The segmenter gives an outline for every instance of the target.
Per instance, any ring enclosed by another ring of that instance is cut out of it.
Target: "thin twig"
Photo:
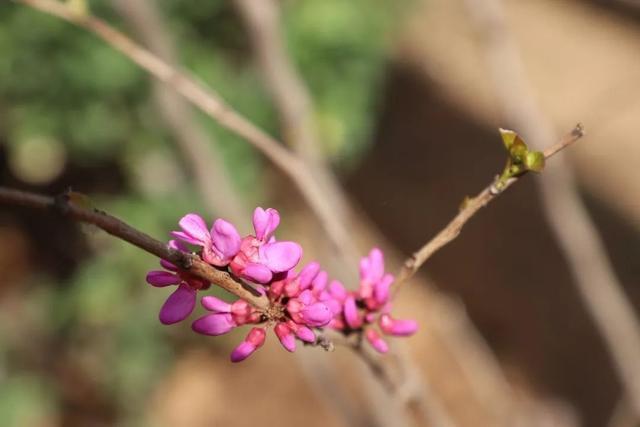
[[[244,139],[264,154],[269,160],[290,177],[321,222],[334,246],[336,251],[341,252],[352,245],[346,226],[337,219],[333,206],[327,203],[325,191],[305,164],[275,139],[256,126],[225,103],[220,96],[188,73],[173,67],[104,21],[92,15],[78,13],[64,3],[53,0],[13,0],[17,2],[62,19],[90,31],[130,59],[139,66],[183,96],[190,102],[212,118],[221,126]]]
[[[234,187],[220,155],[216,155],[212,149],[215,143],[195,119],[190,105],[172,89],[154,80],[152,101],[170,132],[174,135],[173,141],[181,153],[188,173],[193,176],[197,189],[208,212],[231,221],[242,228],[249,227],[247,210]],[[115,8],[149,49],[173,67],[178,63],[172,38],[155,1],[145,0],[130,1],[126,0],[112,0]]]
[[[172,249],[166,244],[136,229],[117,218],[105,212],[95,209],[83,207],[73,201],[73,198],[66,194],[56,197],[52,197],[0,187],[0,203],[56,212],[77,221],[92,224],[112,235],[130,243],[147,252],[172,263],[194,275],[220,287],[245,300],[257,308],[263,310],[269,308],[269,300],[228,273],[217,269],[201,260],[199,256]]]
[[[395,284],[395,293],[402,284],[412,277],[425,262],[434,254],[444,246],[456,238],[460,233],[463,227],[481,208],[485,206],[518,180],[522,176],[509,179],[501,190],[496,189],[494,182],[489,185],[476,196],[465,201],[464,205],[456,216],[449,223],[449,224],[410,257],[405,262],[397,277]],[[563,137],[560,141],[544,150],[543,153],[546,160],[578,140],[585,134],[582,125],[578,124],[574,129]]]
[[[258,68],[265,82],[265,86],[277,111],[281,125],[281,133],[284,141],[294,149],[305,168],[315,179],[322,194],[325,204],[331,207],[335,220],[341,223],[343,228],[347,228],[351,212],[348,199],[323,155],[314,124],[313,102],[308,89],[289,56],[284,38],[281,32],[280,5],[277,0],[234,0],[236,7],[244,21],[255,55]],[[354,243],[350,238],[342,242],[342,259],[357,259],[358,254]]]
[[[604,340],[619,379],[625,390],[629,404],[635,413],[640,418],[640,323],[630,302],[617,278],[600,237],[580,197],[570,164],[560,161],[548,170],[548,179],[539,182],[545,216],[562,250],[575,281],[580,295]],[[493,82],[494,90],[506,115],[522,132],[533,147],[538,147],[554,134],[552,124],[537,104],[525,72],[519,52],[508,28],[502,3],[498,0],[466,0],[466,5],[480,35]]]

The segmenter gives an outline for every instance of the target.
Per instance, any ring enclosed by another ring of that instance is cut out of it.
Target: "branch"
[[[235,6],[243,20],[252,45],[258,67],[279,117],[284,141],[293,148],[305,168],[317,183],[325,206],[330,206],[336,222],[341,223],[343,229],[347,229],[351,210],[346,195],[324,157],[314,124],[313,103],[310,93],[298,71],[289,56],[281,30],[280,13],[281,6],[277,0],[234,0]],[[351,238],[341,242],[341,257],[348,259],[357,259],[359,254]]]
[[[172,140],[181,153],[187,171],[193,178],[207,210],[211,212],[216,212],[218,216],[229,220],[240,226],[247,226],[247,211],[234,187],[224,166],[223,159],[213,151],[215,143],[194,118],[190,105],[176,92],[162,83],[154,81],[152,101],[168,129],[175,136]],[[145,0],[130,1],[126,0],[111,0],[114,7],[150,50],[172,66],[178,63],[172,38],[155,1]]]
[[[325,196],[327,192],[318,182],[311,171],[300,159],[285,148],[275,139],[267,134],[226,104],[218,94],[188,74],[173,67],[104,21],[92,15],[78,13],[63,3],[53,0],[13,0],[17,2],[72,23],[93,33],[115,49],[119,51],[139,66],[170,87],[216,121],[219,125],[244,139],[261,152],[292,180],[321,222],[337,251],[341,252],[352,245],[345,225],[336,218],[334,207],[327,203]]]
[[[170,262],[196,276],[221,287],[231,293],[245,300],[260,310],[266,310],[269,306],[269,301],[265,296],[261,296],[254,290],[228,273],[217,269],[203,261],[196,255],[183,252],[169,248],[166,244],[136,229],[117,218],[97,209],[82,207],[73,200],[73,196],[66,194],[56,197],[52,197],[0,187],[0,203],[20,206],[54,212],[77,221],[91,224],[122,240],[126,241],[151,254]]]
[[[519,180],[522,175],[508,180],[503,188],[499,190],[496,187],[494,182],[489,185],[476,196],[466,200],[460,211],[447,226],[405,261],[404,265],[396,279],[394,292],[396,292],[403,283],[412,277],[425,262],[434,254],[444,246],[454,240],[460,233],[463,227],[479,210],[497,197],[505,190]],[[544,150],[543,152],[545,160],[553,156],[581,138],[585,134],[582,125],[578,124],[575,128],[554,145]]]
[[[578,292],[604,341],[629,403],[636,416],[640,415],[640,324],[633,307],[618,280],[596,228],[581,198],[570,165],[561,160],[548,172],[548,179],[540,181],[540,187],[543,210],[552,231],[566,259],[570,271],[575,280]],[[554,134],[552,123],[535,101],[519,52],[508,28],[502,2],[498,0],[466,0],[468,11],[477,28],[493,83],[494,90],[505,114],[523,132],[534,147],[539,146]]]

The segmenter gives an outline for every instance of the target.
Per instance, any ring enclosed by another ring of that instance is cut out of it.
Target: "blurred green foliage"
[[[116,195],[92,195],[95,204],[154,236],[165,236],[185,211],[203,211],[198,196],[187,182],[167,187],[165,191],[149,192],[139,181],[150,177],[141,177],[144,161],[158,157],[176,163],[172,138],[150,103],[150,80],[144,72],[96,37],[57,19],[10,2],[0,2],[0,142],[9,153],[34,137],[58,141],[65,149],[66,165],[93,166],[109,161],[116,164],[127,179]],[[158,264],[151,257],[128,245],[88,228],[85,234],[93,255],[77,266],[71,278],[30,277],[18,308],[2,310],[6,301],[0,300],[0,418],[4,427],[42,425],[41,418],[56,417],[66,397],[56,373],[65,358],[84,375],[113,409],[118,425],[145,425],[142,404],[182,347],[178,344],[190,339],[188,323],[165,329],[157,322],[157,311],[170,290],[153,290],[144,284],[145,272]],[[348,165],[364,149],[373,124],[376,98],[384,72],[385,56],[403,4],[380,0],[301,0],[283,2],[285,32],[288,46],[315,99],[318,130],[327,152],[339,165]],[[277,118],[251,62],[250,50],[240,21],[227,0],[192,2],[167,0],[157,3],[162,9],[183,65],[223,96],[230,105],[272,134],[277,134]],[[248,198],[259,189],[262,159],[244,142],[220,128],[201,113],[198,118],[216,144],[240,192]],[[107,1],[90,1],[91,11],[119,28],[125,27]],[[178,162],[176,176],[163,178],[180,182],[188,174]],[[80,191],[92,191],[81,181],[70,183]],[[17,309],[22,318],[18,327],[13,320]],[[200,337],[199,342],[212,342]]]

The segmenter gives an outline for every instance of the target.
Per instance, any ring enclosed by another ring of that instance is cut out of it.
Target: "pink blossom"
[[[292,352],[296,350],[295,336],[293,332],[289,326],[285,323],[282,322],[275,325],[274,330],[275,333],[282,345],[287,351]]]
[[[401,336],[409,336],[416,332],[418,328],[417,322],[413,320],[405,320],[393,319],[389,314],[382,314],[379,319],[379,325],[381,329],[384,333],[388,335]]]
[[[259,207],[254,212],[253,222],[256,235],[250,235],[242,239],[239,251],[231,261],[230,267],[234,274],[257,283],[265,284],[270,282],[275,274],[288,272],[296,266],[302,255],[302,249],[298,243],[287,241],[276,241],[273,234],[280,221],[278,211],[270,208],[265,210]]]
[[[241,238],[234,226],[230,223],[222,219],[217,219],[210,230],[208,230],[205,221],[198,215],[193,212],[184,216],[179,222],[182,231],[175,231],[171,233],[173,237],[177,238],[187,243],[201,247],[203,260],[213,265],[221,267],[228,265],[234,256],[239,252],[241,243]]]
[[[389,313],[391,309],[390,289],[394,279],[392,275],[385,273],[383,252],[379,249],[374,247],[367,257],[363,257],[360,262],[360,285],[357,292],[347,292],[343,285],[337,281],[332,281],[329,285],[328,292],[331,298],[324,302],[333,301],[328,305],[333,308],[336,303],[340,304],[341,312],[335,314],[329,325],[334,329],[348,333],[352,331],[363,331],[366,339],[374,349],[383,353],[388,350],[388,345],[373,326],[377,322],[384,334],[396,336],[407,336],[415,333],[418,327],[417,323],[412,320],[400,320],[392,318]]]
[[[178,288],[167,298],[160,311],[159,316],[161,323],[166,324],[171,324],[179,322],[188,317],[194,309],[196,302],[197,291],[209,288],[210,284],[197,277],[190,275],[188,272],[180,270],[173,264],[165,260],[161,260],[161,265],[168,271],[158,270],[150,271],[146,277],[146,281],[153,286],[158,287],[164,287],[177,284]],[[185,250],[184,246],[173,240],[168,243],[172,249],[181,250]]]
[[[247,336],[232,352],[230,357],[232,362],[236,363],[244,360],[264,344],[266,333],[264,328],[253,327]]]
[[[365,333],[365,338],[373,348],[377,351],[381,353],[386,353],[389,349],[388,345],[384,339],[382,339],[376,330],[371,328],[368,328]]]
[[[212,296],[206,296],[201,299],[202,307],[214,313],[205,315],[195,320],[192,324],[192,329],[196,332],[201,334],[214,336],[226,334],[236,327],[250,323],[256,323],[260,321],[260,315],[255,308],[243,300],[238,300],[231,304]]]

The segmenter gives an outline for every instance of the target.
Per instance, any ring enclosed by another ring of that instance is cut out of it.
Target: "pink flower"
[[[234,226],[230,223],[222,219],[217,219],[210,230],[208,230],[205,221],[197,214],[191,213],[184,216],[179,222],[182,231],[173,231],[171,235],[187,243],[202,247],[202,256],[203,260],[213,265],[221,267],[228,265],[232,259],[240,250],[241,240],[240,236]]]
[[[266,333],[264,328],[253,327],[243,342],[240,343],[232,352],[230,357],[232,362],[236,363],[244,360],[264,344]]]
[[[287,241],[275,241],[273,234],[280,221],[278,211],[270,208],[265,210],[259,207],[254,211],[253,222],[256,236],[250,235],[242,239],[239,251],[231,261],[230,267],[234,274],[257,283],[265,284],[270,282],[275,274],[288,272],[296,266],[302,255],[302,249],[298,243]]]
[[[389,314],[382,314],[379,319],[379,325],[381,329],[384,333],[388,335],[401,336],[409,336],[416,332],[418,328],[417,322],[413,320],[403,320],[393,319]]]
[[[373,348],[377,351],[381,353],[386,353],[389,349],[388,345],[385,340],[381,338],[377,331],[374,329],[370,328],[365,331],[365,338]]]
[[[333,317],[333,313],[327,305],[317,300],[310,289],[303,291],[296,297],[289,300],[286,306],[287,310],[294,322],[312,327],[321,327],[327,325]]]
[[[178,288],[167,298],[160,311],[159,316],[161,323],[166,324],[171,324],[179,322],[183,320],[189,316],[195,307],[197,291],[209,288],[210,284],[197,277],[190,275],[188,272],[179,270],[176,266],[169,262],[161,259],[161,265],[168,271],[160,270],[150,271],[146,277],[146,281],[153,286],[158,287],[164,287],[177,284]],[[177,250],[185,250],[185,248],[177,242],[172,240],[168,243],[170,247]]]
[[[201,334],[215,336],[222,335],[227,333],[236,327],[250,323],[258,323],[260,320],[260,315],[255,308],[243,300],[238,300],[231,304],[212,296],[206,296],[201,299],[202,307],[214,313],[205,315],[195,320],[192,324],[192,330]]]
[[[330,282],[328,292],[331,297],[332,304],[340,304],[341,312],[337,313],[328,326],[348,334],[353,331],[363,331],[367,341],[375,350],[383,353],[388,351],[388,345],[372,325],[377,322],[384,334],[396,336],[408,336],[416,332],[418,326],[415,321],[394,319],[388,314],[391,309],[390,290],[394,277],[385,273],[383,252],[377,248],[373,248],[367,257],[363,257],[360,262],[360,285],[357,292],[348,292],[340,282],[334,281]]]

